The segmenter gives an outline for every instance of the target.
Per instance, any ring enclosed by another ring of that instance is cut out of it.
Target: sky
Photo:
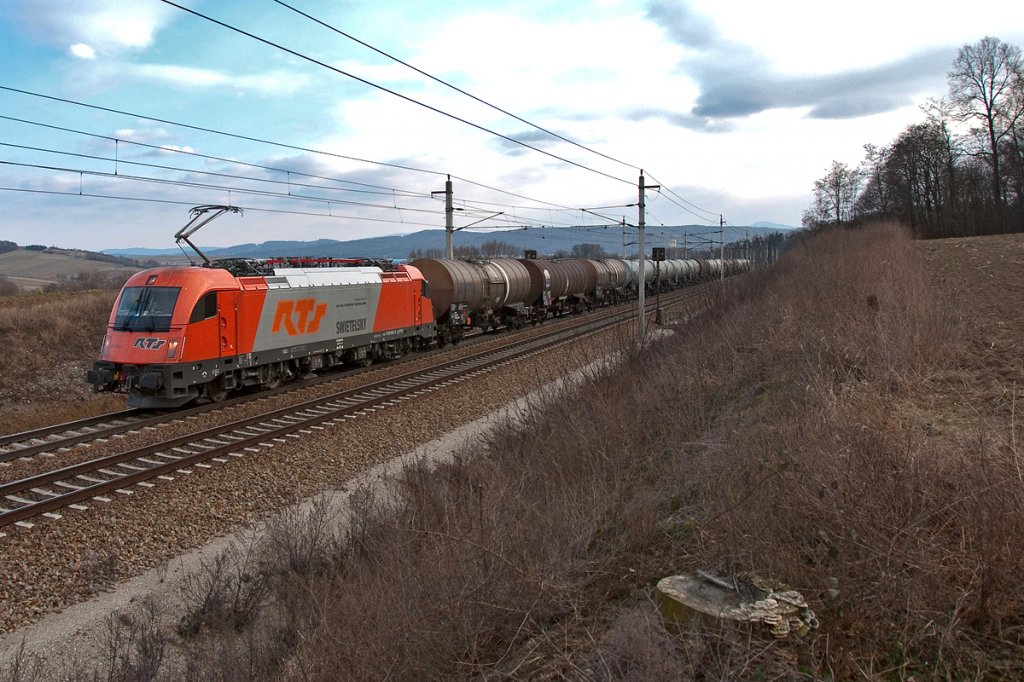
[[[133,247],[170,248],[196,205],[233,205],[244,213],[223,215],[192,236],[198,245],[219,246],[274,240],[357,239],[445,226],[444,181],[452,176],[455,228],[495,233],[526,226],[600,226],[639,222],[639,176],[644,172],[646,225],[746,225],[763,221],[798,227],[814,185],[835,159],[854,166],[864,158],[863,144],[886,145],[923,116],[920,106],[947,93],[947,74],[959,48],[989,35],[1024,47],[1024,13],[1011,1],[863,0],[854,4],[799,0],[754,3],[747,0],[455,0],[438,3],[348,0],[176,0],[180,8],[162,0],[2,0],[0,21],[0,240],[95,250]]]

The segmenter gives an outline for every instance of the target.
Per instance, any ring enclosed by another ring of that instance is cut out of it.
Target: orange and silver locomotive
[[[296,261],[219,260],[202,266],[161,267],[137,273],[127,281],[113,309],[98,360],[87,378],[97,391],[127,392],[130,405],[146,408],[177,407],[202,396],[219,402],[232,390],[247,386],[274,387],[293,377],[334,365],[389,359],[428,345],[435,335],[435,323],[425,281],[418,269],[405,265],[321,259]]]

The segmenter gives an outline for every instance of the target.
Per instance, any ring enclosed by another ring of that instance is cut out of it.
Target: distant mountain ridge
[[[445,246],[445,230],[423,230],[414,233],[343,241],[324,239],[312,241],[272,241],[223,247],[205,247],[199,242],[198,247],[209,257],[267,258],[286,256],[406,259],[414,251],[443,250]],[[486,242],[499,241],[514,245],[519,251],[534,250],[541,256],[549,256],[559,252],[568,252],[577,244],[597,244],[610,254],[620,255],[623,251],[623,233],[619,227],[584,229],[553,228],[542,230],[506,231],[490,233],[458,232],[454,235],[454,245],[480,247]],[[669,246],[672,239],[677,247],[704,248],[719,241],[719,228],[710,226],[694,225],[671,229],[649,225],[646,230],[645,252],[652,246]],[[725,226],[724,231],[725,242],[729,243],[788,231],[795,228],[771,223],[760,223],[749,226]],[[104,254],[141,258],[182,254],[179,248],[157,249],[139,247],[103,250]],[[627,253],[636,253],[635,230],[628,230],[625,235]]]

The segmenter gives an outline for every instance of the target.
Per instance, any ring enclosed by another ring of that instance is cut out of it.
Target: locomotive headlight
[[[179,338],[170,338],[167,344],[166,359],[175,359],[179,352],[179,350],[183,351],[183,341]]]
[[[110,343],[110,339],[109,335],[104,335],[101,346],[100,353],[100,358],[105,358],[108,354]]]

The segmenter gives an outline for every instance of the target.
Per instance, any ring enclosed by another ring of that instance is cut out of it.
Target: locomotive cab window
[[[217,316],[217,300],[216,291],[206,293],[198,302],[192,312],[189,322],[192,323],[198,322]]]
[[[118,305],[114,323],[115,331],[139,331],[156,332],[169,331],[172,316],[180,291],[179,287],[167,287],[146,286],[142,287],[125,287]]]

